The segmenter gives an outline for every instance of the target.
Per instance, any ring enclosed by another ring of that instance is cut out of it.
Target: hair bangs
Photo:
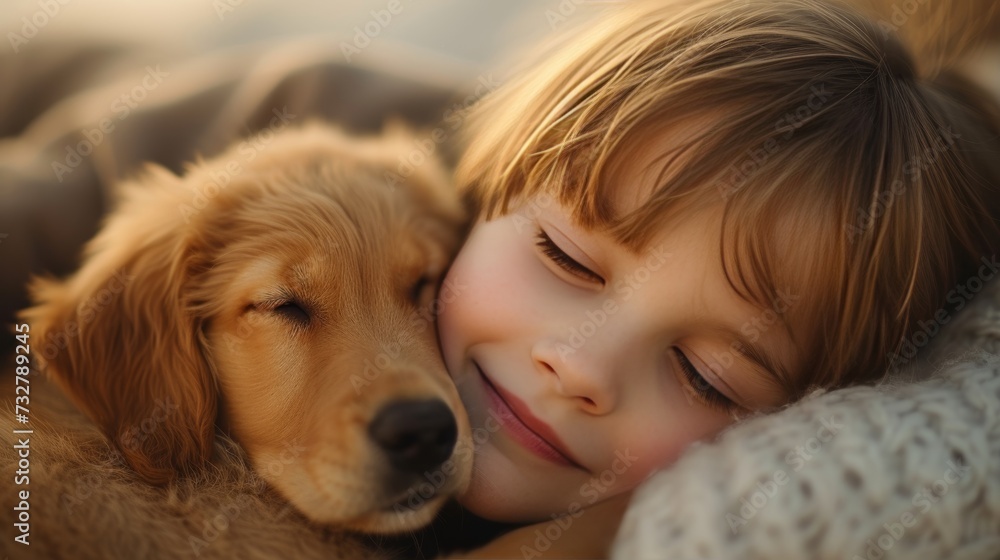
[[[859,14],[830,0],[752,1],[697,0],[670,2],[638,0],[622,5],[542,58],[542,63],[493,94],[477,109],[456,177],[476,215],[489,220],[542,192],[559,198],[582,226],[603,230],[630,251],[640,252],[677,217],[688,211],[717,206],[724,208],[720,252],[728,281],[742,298],[763,309],[771,308],[783,292],[802,296],[781,317],[803,359],[794,392],[873,379],[908,361],[923,324],[948,312],[941,304],[958,278],[974,275],[998,245],[1000,112],[974,85],[952,73],[924,76],[899,40]],[[622,206],[623,176],[642,161],[645,188]]]

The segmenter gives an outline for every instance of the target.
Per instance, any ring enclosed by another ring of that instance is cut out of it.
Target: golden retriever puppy
[[[299,129],[261,135],[187,171],[183,178],[153,166],[143,178],[124,187],[120,204],[87,247],[83,267],[66,281],[38,280],[32,287],[33,306],[20,316],[30,327],[32,358],[104,435],[116,454],[147,484],[166,486],[219,465],[218,437],[237,441],[260,476],[309,520],[367,532],[396,533],[428,524],[444,501],[467,487],[472,461],[470,428],[457,393],[438,354],[433,318],[439,281],[458,245],[466,217],[441,165],[430,159],[402,177],[396,167],[416,148],[413,137],[401,131],[374,138],[355,138],[315,123]],[[454,287],[442,286],[441,297],[454,297]],[[36,403],[40,416],[47,403]]]

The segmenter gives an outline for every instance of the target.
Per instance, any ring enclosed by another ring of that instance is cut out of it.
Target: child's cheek
[[[579,496],[583,498],[583,505],[588,506],[635,488],[658,469],[670,464],[676,457],[677,453],[650,452],[652,450],[629,446],[624,446],[615,450],[604,467],[593,470],[590,477],[579,489]]]
[[[604,469],[595,473],[595,477],[603,482],[615,493],[631,490],[637,486],[656,470],[669,466],[679,455],[679,448],[666,442],[657,442],[653,446],[633,445],[618,446],[609,457],[608,462]]]
[[[695,408],[687,409],[673,409],[674,414],[657,417],[648,416],[635,424],[671,426],[667,429],[655,430],[632,430],[633,436],[614,438],[619,443],[609,455],[608,468],[619,476],[622,491],[633,488],[657,471],[670,467],[692,443],[711,437],[723,429],[730,421],[708,411]],[[687,421],[692,416],[696,426],[691,426]]]
[[[477,225],[452,265],[445,283],[454,293],[451,301],[442,303],[440,316],[442,336],[456,335],[465,338],[466,346],[484,342],[507,342],[514,336],[527,334],[522,329],[529,318],[543,312],[532,305],[533,294],[539,281],[537,267],[532,267],[531,241],[517,234],[509,219],[502,219]]]

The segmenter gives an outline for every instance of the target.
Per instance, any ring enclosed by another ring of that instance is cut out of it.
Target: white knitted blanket
[[[992,285],[979,292],[965,309],[955,314],[895,379],[881,384],[814,394],[776,414],[749,419],[730,428],[717,441],[692,448],[670,468],[651,476],[637,492],[616,539],[611,557],[622,560],[745,559],[892,559],[923,560],[1000,558],[1000,287]]]

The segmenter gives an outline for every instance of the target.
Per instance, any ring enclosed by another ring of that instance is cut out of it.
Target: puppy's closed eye
[[[312,318],[306,308],[301,304],[294,300],[289,300],[279,304],[272,309],[272,312],[284,319],[301,326],[307,326]]]
[[[435,283],[429,275],[422,275],[413,283],[410,289],[409,296],[412,303],[419,306],[427,302],[433,293]]]
[[[312,318],[307,306],[298,300],[289,297],[275,300],[248,304],[244,309],[244,313],[261,313],[276,316],[281,320],[287,321],[297,326],[307,326],[310,322]]]

